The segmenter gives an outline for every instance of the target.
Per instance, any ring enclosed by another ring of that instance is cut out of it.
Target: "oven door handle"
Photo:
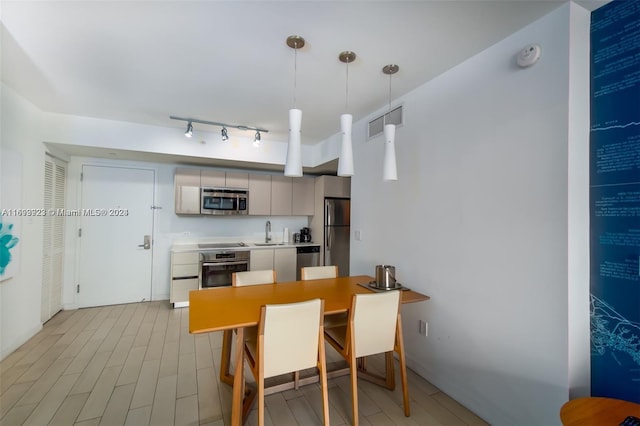
[[[201,263],[202,267],[209,266],[224,266],[239,265],[248,264],[248,262],[246,261],[240,261],[236,262],[205,262]]]

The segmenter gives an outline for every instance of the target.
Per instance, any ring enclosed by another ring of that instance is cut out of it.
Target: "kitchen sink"
[[[284,243],[254,243],[255,246],[269,246],[284,245]]]

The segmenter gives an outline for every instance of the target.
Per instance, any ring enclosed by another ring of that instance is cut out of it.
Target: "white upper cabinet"
[[[248,203],[249,215],[260,215],[267,216],[271,214],[271,175],[253,174],[249,174],[249,192]]]
[[[314,203],[315,179],[313,178],[302,177],[293,179],[292,194],[292,215],[297,216],[310,216],[314,215]]]
[[[226,187],[225,180],[225,172],[216,170],[202,169],[201,172],[201,177],[200,182],[202,187]]]
[[[351,179],[349,178],[334,176],[327,176],[329,175],[319,177],[324,187],[324,197],[350,198],[351,192]]]
[[[273,175],[271,178],[271,215],[281,215],[290,216],[292,213],[292,178],[278,175]]]
[[[227,172],[215,170],[203,169],[201,171],[201,187],[208,187],[227,188],[248,189],[248,173],[240,172]]]
[[[225,187],[230,188],[247,189],[249,186],[249,174],[244,172],[226,172],[225,177]]]
[[[175,213],[185,215],[200,215],[200,169],[184,168],[177,168],[175,172]]]

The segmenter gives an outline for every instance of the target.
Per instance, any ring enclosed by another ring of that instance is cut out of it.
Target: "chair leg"
[[[299,389],[299,371],[295,371],[294,374],[294,389],[297,390]]]
[[[408,384],[403,340],[401,318],[399,314],[398,316],[396,334],[397,351],[399,359],[402,388],[403,392],[404,412],[405,416],[408,417],[410,416],[410,404],[408,388]]]
[[[352,422],[353,426],[359,426],[358,400],[357,381],[358,374],[357,367],[357,363],[354,352],[351,350],[350,355],[350,362],[349,360],[350,368],[351,387],[352,395],[352,414],[353,418]]]
[[[320,378],[323,402],[323,412],[324,426],[330,426],[329,404],[328,397],[328,387],[326,365],[326,358],[324,342],[324,332],[321,326],[319,336],[319,359],[318,366]]]
[[[264,378],[261,372],[260,374],[260,378],[258,381],[258,426],[264,426],[264,417],[265,405],[264,396]]]
[[[385,370],[386,372],[385,377],[385,381],[386,387],[390,390],[395,390],[395,368],[394,364],[393,351],[385,352]]]

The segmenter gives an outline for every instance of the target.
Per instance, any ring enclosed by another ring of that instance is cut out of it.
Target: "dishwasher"
[[[296,270],[296,280],[301,280],[301,268],[311,266],[319,266],[320,252],[320,246],[304,246],[302,247],[297,247]]]

